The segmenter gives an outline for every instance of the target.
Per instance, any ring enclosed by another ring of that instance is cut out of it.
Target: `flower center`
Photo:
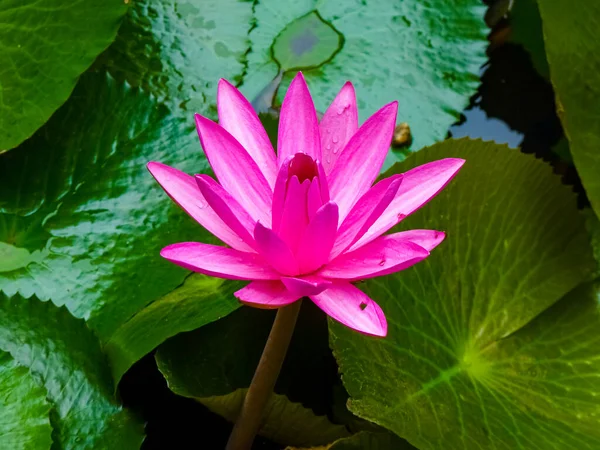
[[[300,183],[304,182],[306,179],[311,180],[318,175],[318,170],[316,162],[309,156],[305,154],[301,153],[296,153],[290,162],[288,176],[290,179],[293,176],[297,176]]]

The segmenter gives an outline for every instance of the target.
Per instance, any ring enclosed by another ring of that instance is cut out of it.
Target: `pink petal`
[[[334,246],[330,255],[330,259],[334,258],[345,251],[361,237],[362,237],[381,215],[394,198],[402,180],[402,175],[399,174],[382,180],[376,184],[363,195],[354,206],[340,227]]]
[[[370,335],[382,337],[387,336],[387,322],[384,314],[380,307],[364,293],[354,286],[346,282],[337,282],[321,293],[310,297],[313,302],[328,315],[334,319],[351,328],[360,332]]]
[[[329,177],[329,188],[332,200],[336,202],[340,209],[340,218],[345,218],[354,203],[369,189],[379,173],[389,148],[393,134],[398,106],[396,101],[383,107],[366,121],[353,136],[343,150]]]
[[[305,180],[301,185],[297,176],[293,176],[288,182],[287,193],[281,216],[280,226],[277,232],[280,237],[287,243],[292,252],[296,252],[301,237],[308,223],[307,198],[307,192],[310,185],[310,180]]]
[[[265,227],[258,221],[255,228],[254,235],[260,253],[271,266],[279,273],[287,275],[296,275],[299,273],[298,264],[294,255],[286,243],[274,232],[270,229]]]
[[[411,214],[425,204],[439,193],[452,179],[465,162],[463,159],[447,158],[419,166],[403,174],[403,181],[396,194],[395,198],[384,212],[370,228],[350,249],[354,250],[371,241],[391,228],[407,216]]]
[[[223,128],[208,119],[196,114],[196,123],[201,143],[207,157],[220,183],[244,208],[255,220],[259,220],[270,226],[271,222],[271,215],[272,191],[267,181],[255,162],[244,148]]]
[[[430,252],[444,240],[446,236],[444,232],[434,230],[418,229],[405,231],[391,234],[386,236],[390,239],[393,239],[399,242],[404,241],[409,241],[416,244]]]
[[[318,274],[325,278],[334,279],[357,280],[385,275],[403,270],[426,258],[430,254],[427,250],[414,243],[407,241],[400,241],[392,235],[381,237],[355,251],[343,254],[325,266]]]
[[[346,82],[334,100],[325,113],[319,125],[321,139],[322,161],[327,175],[331,172],[343,148],[358,129],[358,112],[356,102],[356,96],[353,86],[350,82]]]
[[[256,250],[256,244],[251,234],[254,228],[255,222],[233,197],[215,181],[207,175],[195,175],[196,181],[202,194],[210,206],[225,223],[252,249]]]
[[[320,159],[321,155],[319,130],[317,116],[311,96],[302,73],[298,72],[288,89],[281,108],[278,135],[278,159],[280,166],[288,156],[298,153],[305,153],[315,159]]]
[[[320,161],[317,161],[317,165],[319,176],[319,183],[321,190],[321,198],[324,204],[330,200],[330,193],[326,174],[323,166]]]
[[[249,284],[234,294],[240,301],[251,306],[268,309],[278,308],[292,303],[301,298],[303,296],[290,293],[281,281],[254,281]]]
[[[160,254],[166,259],[180,266],[190,270],[212,276],[229,279],[252,280],[268,280],[277,279],[281,276],[271,268],[258,254],[243,252],[234,249],[196,242],[184,242],[170,245],[162,249]]]
[[[302,297],[307,296],[315,295],[319,294],[329,287],[332,283],[331,281],[313,277],[294,278],[292,277],[283,277],[281,280],[289,292]]]
[[[176,169],[158,162],[151,162],[146,165],[150,172],[165,191],[177,204],[202,226],[222,241],[232,247],[239,250],[246,251],[253,251],[251,246],[240,240],[238,235],[225,223],[206,201],[199,189],[193,176],[188,175]]]
[[[289,155],[281,165],[276,179],[273,197],[272,208],[272,229],[277,232],[279,231],[286,195],[288,181],[289,167],[291,161],[294,155]]]
[[[241,144],[256,163],[272,189],[273,188],[277,172],[277,165],[275,153],[267,134],[251,104],[235,87],[225,80],[221,79],[218,86],[217,103],[219,124],[226,130]]]
[[[314,217],[316,213],[323,204],[321,197],[319,180],[316,178],[311,181],[308,191],[307,196],[307,208],[308,220],[311,221]]]
[[[336,204],[332,202],[328,202],[319,209],[306,228],[302,237],[296,254],[300,270],[300,273],[309,273],[319,268],[329,260],[329,255],[336,237],[338,220],[338,208]]]

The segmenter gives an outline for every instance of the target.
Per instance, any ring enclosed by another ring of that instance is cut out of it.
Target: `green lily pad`
[[[272,50],[273,56],[278,63],[281,70],[300,69],[304,68],[317,67],[333,57],[341,48],[343,41],[343,36],[334,28],[320,17],[318,13],[313,11],[291,22],[274,40]]]
[[[556,93],[558,112],[568,139],[572,157],[596,215],[600,215],[600,73],[598,69],[598,57],[600,46],[596,31],[600,23],[600,3],[591,1],[577,7],[567,0],[538,0],[543,26],[547,56],[550,68],[550,77]]]
[[[300,404],[291,402],[285,395],[273,394],[270,398],[265,408],[265,417],[260,429],[259,434],[279,443],[287,445],[318,445],[323,444],[350,435],[344,426],[332,424],[325,416],[316,416],[312,410],[304,407]],[[196,399],[212,411],[224,417],[233,423],[238,415],[248,389],[239,389],[227,395]]]
[[[52,430],[49,419],[50,406],[46,400],[46,391],[33,378],[27,368],[19,365],[6,353],[0,351],[0,448],[15,450],[44,449],[49,449],[52,443],[51,434]]]
[[[136,0],[127,15],[114,43],[100,59],[98,65],[106,67],[118,81],[125,80],[133,86],[140,86],[170,106],[173,114],[181,115],[190,120],[195,112],[216,117],[216,89],[219,78],[226,78],[235,83],[240,82],[245,69],[245,55],[249,47],[248,35],[252,22],[252,2],[243,0]]]
[[[331,344],[350,397],[349,410],[390,430],[420,449],[594,449],[600,445],[597,423],[600,403],[595,397],[600,390],[599,368],[600,316],[596,297],[575,294],[546,310],[590,275],[595,266],[582,215],[578,212],[574,195],[545,162],[498,144],[465,140],[449,140],[418,152],[392,170],[396,173],[442,157],[461,157],[467,161],[455,180],[433,201],[400,224],[407,229],[432,228],[447,231],[447,240],[425,261],[408,270],[362,283],[360,287],[381,305],[388,319],[389,331],[385,340],[366,337],[330,321]]]
[[[66,3],[60,0],[3,0],[0,4],[0,99],[0,153],[16,146],[32,135],[69,97],[80,75],[91,65],[94,60],[114,39],[122,17],[127,11],[127,0],[91,0]]]
[[[167,339],[179,333],[194,330],[225,316],[241,306],[240,302],[233,296],[233,292],[241,288],[245,283],[204,276],[200,274],[193,274],[185,280],[183,285],[147,306],[118,328],[104,346],[105,351],[109,357],[115,383],[119,381],[123,374],[137,361]]]
[[[594,256],[597,262],[597,266],[596,270],[592,275],[591,279],[600,279],[600,220],[589,207],[582,211],[586,219],[586,227],[589,233]]]
[[[510,36],[511,41],[522,45],[530,54],[532,63],[539,74],[549,79],[549,69],[547,61],[542,28],[542,23],[537,0],[515,0],[509,14],[511,31]]]
[[[206,172],[208,168],[191,121],[175,118],[149,95],[100,73],[85,73],[71,98],[34,137],[24,143],[21,150],[4,154],[0,166],[0,242],[28,251],[30,256],[23,255],[10,271],[0,271],[0,290],[11,296],[18,293],[25,297],[35,296],[66,307],[77,317],[86,318],[104,342],[114,331],[143,307],[177,287],[188,273],[161,258],[158,251],[166,245],[181,241],[210,241],[209,233],[173,204],[145,168],[147,161],[158,160],[192,174]]]
[[[443,0],[431,0],[426,8],[419,0],[392,2],[385,0],[374,0],[352,3],[333,1],[300,0],[287,3],[284,9],[277,0],[262,0],[254,6],[256,26],[250,31],[251,51],[248,55],[248,68],[241,89],[250,98],[254,98],[278,73],[280,68],[271,51],[272,46],[278,61],[287,61],[281,39],[290,30],[294,30],[294,37],[308,33],[308,18],[318,16],[320,21],[343,35],[343,45],[339,51],[327,59],[323,50],[321,66],[304,72],[318,110],[323,112],[346,81],[351,80],[356,88],[361,121],[365,119],[383,105],[394,100],[399,100],[398,121],[410,124],[415,150],[445,138],[449,126],[454,123],[478,87],[480,67],[486,62],[487,31],[484,21],[485,6],[478,0],[469,0],[449,3]],[[294,74],[292,70],[285,74],[278,98],[280,103]],[[289,58],[294,57],[291,45],[286,45]]]
[[[107,360],[100,347],[98,340],[82,321],[71,316],[66,309],[57,307],[49,302],[42,302],[34,297],[27,299],[17,295],[11,298],[0,292],[0,349],[11,354],[18,364],[26,367],[47,392],[47,397],[52,406],[50,417],[53,428],[52,437],[56,448],[78,450],[85,448],[133,450],[140,447],[143,437],[143,428],[130,413],[117,404],[114,398],[112,381]]]

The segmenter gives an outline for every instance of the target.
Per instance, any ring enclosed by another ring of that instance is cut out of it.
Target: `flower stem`
[[[261,357],[226,447],[226,450],[249,450],[262,422],[265,407],[272,393],[287,351],[294,329],[301,306],[301,299],[290,305],[280,308],[278,311]]]

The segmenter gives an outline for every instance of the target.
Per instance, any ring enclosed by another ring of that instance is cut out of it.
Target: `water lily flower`
[[[219,246],[196,242],[184,242],[167,246],[160,252],[164,258],[187,269],[217,277],[252,281],[234,295],[243,303],[260,308],[280,308],[306,296],[335,320],[368,335],[385,336],[387,332],[386,318],[380,307],[352,283],[360,280],[390,274],[407,268],[423,260],[445,237],[443,232],[431,230],[412,230],[383,235],[388,230],[429,201],[450,181],[465,161],[451,158],[431,162],[373,184],[380,172],[392,138],[396,121],[397,101],[385,105],[359,127],[355,92],[351,83],[347,82],[319,121],[304,77],[299,72],[290,85],[281,109],[276,155],[263,126],[251,105],[237,89],[224,79],[219,82],[217,100],[219,124],[197,114],[195,118],[202,147],[217,179],[204,175],[191,176],[159,162],[149,162],[148,169],[171,198],[193,218],[228,246]]]

